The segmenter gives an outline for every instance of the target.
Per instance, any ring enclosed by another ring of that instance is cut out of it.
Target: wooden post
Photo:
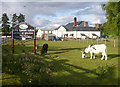
[[[115,39],[114,41],[114,48],[115,46]]]
[[[105,40],[105,45],[106,43],[106,38]]]
[[[91,39],[91,44],[93,44],[93,39]]]
[[[98,43],[98,38],[97,40],[97,45]]]
[[[12,52],[14,55],[14,39],[12,39]]]
[[[36,54],[36,40],[35,29],[34,32],[34,54]]]
[[[36,52],[36,48],[35,50],[36,46],[36,39],[34,39],[34,55]]]
[[[14,42],[13,33],[13,29],[12,31],[12,52],[14,55]]]

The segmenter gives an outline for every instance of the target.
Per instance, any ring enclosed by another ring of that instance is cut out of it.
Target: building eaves
[[[94,27],[84,27],[76,26],[72,26],[74,27],[70,27],[65,30],[70,31],[100,31]]]

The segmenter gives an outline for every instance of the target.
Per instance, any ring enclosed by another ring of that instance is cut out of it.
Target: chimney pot
[[[88,22],[84,21],[84,27],[88,27]]]
[[[78,18],[74,17],[74,26],[78,25],[77,24],[77,19]]]
[[[99,24],[95,24],[95,26],[98,30],[100,27],[100,25]]]

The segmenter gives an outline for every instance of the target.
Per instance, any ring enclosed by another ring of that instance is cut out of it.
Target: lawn
[[[88,54],[87,58],[83,59],[82,60],[81,51],[83,50],[90,44],[100,43],[104,43],[104,41],[100,39],[98,43],[96,40],[82,40],[62,41],[51,41],[37,40],[37,44],[39,44],[40,48],[38,49],[36,54],[33,53],[34,49],[33,48],[33,40],[27,41],[15,41],[15,52],[16,53],[12,54],[11,42],[6,43],[2,45],[2,85],[118,85],[118,40],[116,40],[116,44],[114,48],[113,41],[112,39],[107,42],[106,41],[107,47],[107,51],[108,59],[107,61],[103,60],[101,60],[101,55],[96,55],[96,59],[90,59],[90,54]],[[47,43],[49,47],[48,48],[48,54],[44,55],[40,55],[40,52],[41,48],[44,43]]]

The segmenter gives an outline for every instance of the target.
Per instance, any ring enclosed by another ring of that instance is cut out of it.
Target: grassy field
[[[103,60],[102,62],[101,57],[101,55],[96,55],[96,59],[94,59],[90,60],[90,54],[88,54],[87,58],[83,59],[82,58],[81,54],[81,50],[83,50],[90,44],[100,43],[104,43],[103,39],[98,41],[94,40],[82,40],[62,41],[51,41],[37,40],[37,44],[39,44],[40,48],[38,49],[36,54],[33,53],[33,41],[15,41],[15,53],[13,56],[11,47],[12,43],[10,42],[6,43],[2,45],[2,85],[117,85],[118,83],[118,40],[116,40],[116,44],[114,48],[113,42],[114,43],[112,39],[106,43],[107,45],[107,51],[108,59],[107,61]],[[48,50],[48,54],[46,55],[40,55],[40,51],[42,46],[45,42],[49,45]]]

